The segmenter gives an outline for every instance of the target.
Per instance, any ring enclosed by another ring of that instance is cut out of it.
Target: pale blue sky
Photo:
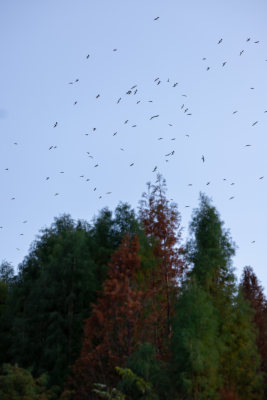
[[[267,5],[264,0],[208,1],[193,1],[148,0],[144,1],[78,0],[7,0],[0,3],[1,66],[0,85],[0,173],[1,185],[0,210],[0,259],[5,259],[17,266],[23,259],[40,228],[50,225],[54,217],[67,212],[74,218],[90,220],[104,205],[114,209],[119,201],[126,201],[136,208],[147,181],[155,179],[154,166],[166,177],[169,197],[176,201],[181,212],[185,238],[192,211],[198,204],[199,191],[204,191],[213,201],[238,247],[234,263],[238,277],[244,265],[251,265],[264,286],[267,287],[266,261],[267,147],[267,72]],[[127,91],[135,84],[138,91],[126,96]],[[154,81],[158,76],[161,81],[159,85]],[[164,156],[174,150],[174,156]],[[74,85],[67,83],[79,79]],[[150,120],[153,115],[160,116]]]

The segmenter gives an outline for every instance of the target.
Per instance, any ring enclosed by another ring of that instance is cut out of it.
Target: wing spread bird
[[[259,121],[255,121],[252,125],[253,126],[255,126],[258,122]]]
[[[221,43],[223,39],[221,38],[218,42],[217,44],[220,44]]]
[[[151,121],[154,117],[155,118],[160,117],[158,116],[160,115],[155,115],[151,117],[150,118]]]

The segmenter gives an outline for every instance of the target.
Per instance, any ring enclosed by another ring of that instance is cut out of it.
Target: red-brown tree
[[[165,345],[171,334],[171,318],[174,312],[173,306],[175,297],[178,293],[179,287],[179,282],[182,278],[184,274],[186,266],[182,259],[180,244],[181,234],[180,221],[181,219],[176,204],[168,201],[166,197],[166,182],[159,174],[155,185],[147,184],[148,190],[144,194],[140,203],[139,214],[147,236],[151,239],[156,265],[152,268],[150,276],[148,280],[147,295],[147,299],[150,299],[151,309],[149,313],[150,323],[148,323],[149,328],[153,327],[153,343],[158,353],[164,357],[166,350]]]
[[[261,357],[261,368],[265,374],[265,384],[266,396],[267,394],[267,300],[264,294],[263,289],[258,280],[251,266],[246,266],[243,271],[241,286],[244,296],[250,303],[255,312],[254,319],[256,325],[258,329],[258,337],[257,342],[259,353]]]
[[[93,383],[101,382],[105,384],[112,385],[118,380],[115,370],[115,366],[123,366],[126,359],[136,347],[141,330],[140,320],[142,291],[138,289],[136,281],[136,276],[141,267],[139,255],[139,241],[137,235],[131,239],[127,234],[118,250],[114,253],[108,270],[107,279],[104,284],[103,291],[99,296],[98,302],[93,308],[92,314],[85,323],[84,338],[80,357],[76,362],[73,369],[73,379],[71,379],[72,385],[75,389],[75,400],[94,398],[92,393]]]

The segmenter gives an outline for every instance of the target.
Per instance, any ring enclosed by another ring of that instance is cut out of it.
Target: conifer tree
[[[249,301],[249,303],[254,311],[254,321],[258,330],[257,339],[257,344],[258,348],[261,358],[261,369],[265,375],[265,395],[267,398],[267,301],[262,287],[259,282],[257,277],[253,270],[251,266],[246,266],[243,271],[240,287],[245,299]]]
[[[255,343],[256,338],[250,311],[242,298],[238,293],[232,266],[231,258],[234,254],[234,247],[228,232],[224,229],[218,213],[206,196],[202,194],[200,198],[200,208],[194,211],[193,218],[190,226],[192,238],[188,243],[186,250],[187,260],[191,263],[192,268],[189,274],[187,287],[177,305],[176,330],[173,343],[174,360],[173,369],[178,359],[178,366],[184,386],[188,385],[189,392],[184,392],[189,396],[195,393],[193,399],[214,398],[228,399],[232,398],[248,400],[253,399],[261,399],[262,378],[259,372],[259,359]],[[201,326],[205,320],[205,307],[214,324],[209,328],[206,336],[196,329],[196,319],[200,318],[198,325]],[[214,369],[204,367],[206,362],[198,363],[196,371],[194,361],[198,353],[207,355],[201,359],[208,361],[209,355],[214,354]],[[197,316],[190,315],[183,320],[182,316],[186,307],[190,311],[190,302],[194,297],[194,291],[199,294],[199,305],[195,297],[193,305],[199,312]],[[179,341],[175,340],[176,337],[187,338],[183,350],[179,356]],[[188,363],[179,362],[182,352]],[[199,386],[199,382],[209,382],[206,387]],[[198,340],[199,347],[196,353],[194,344]],[[211,379],[210,372],[213,375],[215,369],[216,375]],[[193,323],[192,330],[189,326]],[[180,300],[184,303],[179,305]]]
[[[167,351],[164,344],[170,336],[171,332],[171,318],[174,312],[173,304],[178,292],[179,283],[183,277],[185,266],[181,256],[181,251],[179,248],[181,236],[181,230],[180,226],[181,218],[177,209],[177,205],[167,200],[166,195],[166,182],[159,174],[155,185],[147,184],[148,189],[146,194],[145,192],[140,203],[139,216],[144,228],[146,235],[150,239],[155,261],[154,265],[147,280],[147,298],[151,305],[149,312],[149,330],[153,325],[153,345],[159,353],[166,356]]]
[[[107,274],[107,278],[105,282],[97,304],[93,308],[92,314],[85,323],[84,336],[81,355],[74,365],[74,374],[72,383],[76,389],[75,400],[88,399],[93,388],[93,383],[102,382],[100,383],[112,385],[116,382],[118,378],[115,374],[115,366],[123,366],[125,361],[136,347],[138,335],[142,327],[140,323],[141,301],[143,294],[138,288],[136,278],[141,267],[139,255],[139,241],[137,235],[131,239],[127,234],[117,251],[114,252]]]

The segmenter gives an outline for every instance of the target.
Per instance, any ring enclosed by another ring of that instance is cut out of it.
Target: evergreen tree
[[[251,314],[241,296],[238,295],[231,259],[234,254],[234,248],[228,232],[223,228],[223,223],[220,219],[217,211],[210,203],[209,199],[202,194],[200,198],[200,208],[194,211],[193,218],[190,226],[192,238],[188,243],[186,250],[187,260],[192,264],[192,269],[188,275],[188,296],[182,296],[177,305],[177,325],[174,337],[187,337],[188,327],[192,323],[194,328],[189,328],[192,337],[187,344],[187,363],[184,371],[180,371],[180,378],[190,376],[189,384],[190,391],[185,393],[189,396],[195,393],[194,399],[203,399],[209,387],[199,387],[199,379],[209,382],[209,376],[207,372],[215,372],[210,368],[206,368],[204,363],[197,364],[197,372],[194,367],[195,351],[195,343],[199,343],[199,349],[202,353],[207,355],[206,361],[211,360],[208,365],[212,365],[212,357],[214,357],[214,368],[217,374],[210,381],[210,393],[215,393],[218,387],[217,393],[223,399],[237,398],[247,400],[261,398],[261,375],[259,371],[259,360],[255,342],[255,332],[251,318]],[[190,310],[190,300],[197,308],[198,304],[197,297],[199,297],[199,315],[186,317],[184,328],[182,317],[185,309]],[[201,329],[198,333],[197,325],[201,326],[206,319],[205,308],[212,321],[208,325],[207,336],[201,337]],[[174,341],[173,347],[174,357],[173,369],[179,356],[179,343]],[[198,296],[194,297],[194,292],[191,285],[196,285]],[[179,306],[180,300],[186,303]],[[194,322],[200,318],[196,326]],[[215,394],[209,395],[211,399]]]

